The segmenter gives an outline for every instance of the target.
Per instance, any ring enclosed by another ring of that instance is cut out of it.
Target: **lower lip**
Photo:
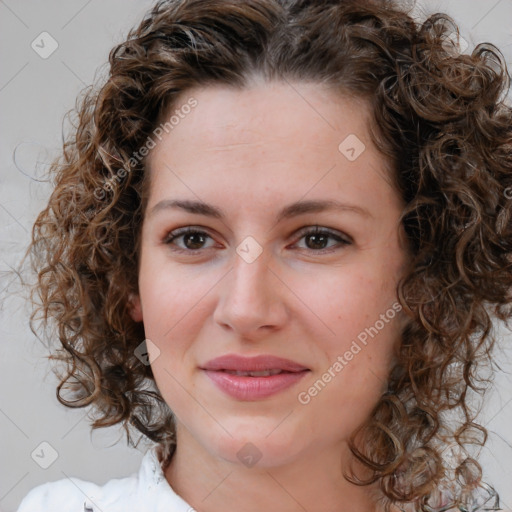
[[[276,394],[292,386],[304,377],[308,370],[290,373],[285,372],[275,375],[264,377],[255,377],[234,375],[223,371],[218,371],[204,370],[206,374],[221,390],[235,399],[249,401],[263,399]]]

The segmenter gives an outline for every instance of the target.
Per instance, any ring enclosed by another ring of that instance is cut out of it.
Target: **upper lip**
[[[262,355],[250,357],[241,356],[234,354],[228,354],[211,360],[204,364],[201,368],[205,370],[218,371],[226,370],[231,371],[261,371],[277,369],[289,372],[300,372],[309,369],[300,364],[290,360],[270,355]]]

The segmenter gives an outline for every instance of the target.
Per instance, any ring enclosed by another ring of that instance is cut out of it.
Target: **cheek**
[[[304,296],[309,297],[308,303],[313,311],[317,313],[315,330],[317,334],[323,333],[322,339],[331,340],[327,342],[333,349],[342,349],[358,338],[364,343],[365,335],[369,329],[374,332],[373,328],[377,322],[377,329],[383,337],[390,332],[395,322],[392,321],[397,314],[392,305],[397,303],[396,290],[396,281],[373,269],[366,270],[353,268],[350,272],[341,272],[337,275],[326,275],[324,279],[316,280],[315,285],[304,289]]]
[[[306,413],[316,419],[312,428],[320,435],[335,439],[342,432],[346,437],[366,419],[382,394],[387,390],[389,372],[392,366],[393,350],[398,334],[395,310],[390,308],[386,311],[388,316],[383,321],[379,317],[371,323],[365,321],[364,317],[354,318],[358,313],[358,305],[350,304],[339,321],[336,336],[323,337],[323,350],[325,354],[325,362],[317,368],[310,381],[300,389],[301,394],[297,398],[302,407],[309,408]]]
[[[148,261],[141,268],[139,278],[139,288],[141,301],[143,309],[143,318],[146,335],[162,341],[172,337],[175,332],[190,324],[199,313],[203,305],[202,300],[213,285],[208,278],[208,273],[187,270],[166,264],[159,264],[155,261]]]

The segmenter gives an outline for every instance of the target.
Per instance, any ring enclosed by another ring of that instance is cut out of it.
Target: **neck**
[[[279,510],[283,512],[305,512],[324,511],[379,512],[383,510],[377,503],[378,494],[375,485],[361,487],[348,482],[343,476],[343,470],[347,467],[348,455],[348,447],[344,444],[334,449],[317,450],[306,453],[300,458],[279,466],[263,467],[257,464],[251,468],[218,458],[205,450],[195,441],[185,429],[179,429],[177,448],[169,465],[165,471],[166,478],[176,493],[197,510],[204,512],[219,512],[227,510],[236,510],[240,512],[259,512],[263,510]]]

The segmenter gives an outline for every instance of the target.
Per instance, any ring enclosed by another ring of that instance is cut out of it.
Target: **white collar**
[[[92,489],[84,503],[84,512],[113,512],[129,510],[150,510],[154,512],[194,512],[193,508],[174,491],[165,478],[162,457],[162,447],[157,444],[148,449],[143,458],[138,472],[126,478],[110,480],[103,486]]]

